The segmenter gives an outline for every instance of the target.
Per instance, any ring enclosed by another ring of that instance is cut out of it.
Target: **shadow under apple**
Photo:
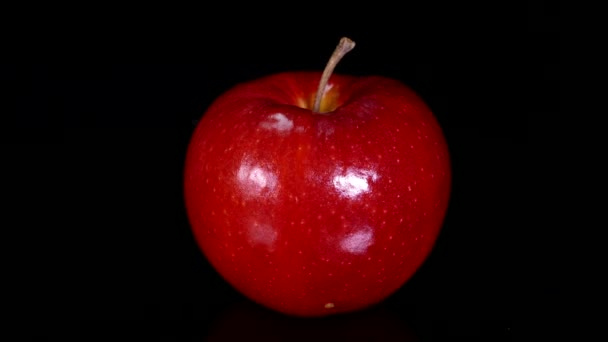
[[[227,307],[212,324],[207,340],[212,341],[244,340],[249,339],[268,341],[367,341],[418,341],[412,330],[404,320],[386,307],[381,305],[357,312],[319,318],[303,318],[288,316],[272,311],[247,300],[243,299]]]

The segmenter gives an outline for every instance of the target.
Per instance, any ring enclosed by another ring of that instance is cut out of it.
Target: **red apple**
[[[379,76],[356,77],[334,74],[329,78],[336,60],[325,74],[326,86],[320,84],[321,72],[284,72],[238,85],[217,98],[207,111],[193,133],[187,152],[184,189],[187,212],[195,238],[208,260],[225,280],[253,301],[283,313],[299,316],[319,316],[362,309],[381,301],[396,291],[413,275],[429,254],[440,231],[448,204],[451,182],[449,154],[443,133],[430,109],[416,93],[398,81]],[[314,102],[317,97],[321,101],[317,109]],[[323,89],[320,96],[315,95],[318,89]]]

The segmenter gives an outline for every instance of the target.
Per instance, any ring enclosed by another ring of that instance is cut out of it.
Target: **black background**
[[[522,327],[556,309],[562,289],[553,282],[558,267],[549,247],[533,253],[532,243],[546,232],[533,218],[535,201],[532,141],[534,125],[549,114],[557,86],[555,44],[558,38],[550,22],[552,8],[532,7],[418,6],[358,8],[343,12],[297,8],[246,8],[235,4],[231,11],[197,9],[137,11],[110,10],[107,16],[88,9],[66,20],[50,20],[49,25],[36,25],[32,33],[12,40],[17,63],[2,63],[1,76],[8,86],[5,93],[10,132],[5,135],[17,168],[15,181],[25,188],[13,201],[29,211],[20,218],[23,228],[42,227],[40,234],[30,235],[27,248],[44,253],[21,252],[32,259],[34,277],[47,288],[40,297],[77,299],[70,312],[78,329],[89,338],[127,332],[141,338],[163,333],[221,340],[240,338],[298,340],[374,337],[379,340],[440,340],[460,336],[475,340],[510,340]],[[191,236],[182,199],[182,176],[185,151],[195,125],[214,98],[239,82],[287,70],[321,70],[341,36],[350,36],[358,45],[339,65],[336,72],[358,75],[376,74],[399,79],[416,90],[433,109],[447,137],[453,164],[453,195],[443,231],[431,256],[411,281],[387,301],[365,312],[325,319],[298,319],[285,317],[254,305],[230,288],[207,263]]]

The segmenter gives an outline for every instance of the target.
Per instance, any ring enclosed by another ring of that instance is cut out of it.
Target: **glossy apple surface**
[[[310,110],[321,74],[314,72],[291,72],[273,75],[236,86],[218,98],[210,107],[194,131],[187,153],[184,184],[186,208],[194,235],[202,251],[217,271],[235,288],[254,301],[283,313],[300,316],[318,316],[361,309],[377,303],[392,294],[412,276],[429,254],[440,231],[449,200],[451,177],[448,149],[441,129],[429,108],[411,89],[397,81],[381,77],[357,77],[333,75],[328,83],[319,114]]]

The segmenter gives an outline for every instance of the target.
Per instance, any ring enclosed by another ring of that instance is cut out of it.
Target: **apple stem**
[[[330,58],[325,68],[320,80],[319,85],[317,90],[313,107],[312,111],[319,114],[322,99],[328,82],[331,75],[336,66],[343,57],[355,47],[355,42],[350,39],[346,37],[340,38],[340,40],[336,48]]]

